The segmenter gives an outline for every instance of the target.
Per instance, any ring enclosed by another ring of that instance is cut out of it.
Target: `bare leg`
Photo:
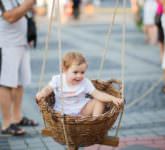
[[[18,86],[18,87],[12,90],[12,94],[14,102],[13,105],[13,113],[11,114],[14,114],[12,120],[13,118],[13,122],[17,123],[18,122],[21,120],[22,116],[22,109],[21,111],[22,105],[23,91],[23,87],[22,86]]]
[[[93,113],[93,109],[95,105],[95,100],[91,100],[90,103],[89,101],[81,111],[81,115],[86,116],[91,116]]]
[[[2,113],[3,120],[2,125],[2,129],[6,129],[11,123],[11,111],[12,101],[13,103],[11,93],[11,88],[6,87],[2,87],[1,85],[0,90],[0,105]]]
[[[160,60],[162,64],[164,52],[164,44],[160,42],[159,41],[160,53]]]
[[[154,44],[153,45],[157,43],[157,31],[158,33],[157,28],[155,25],[151,25],[149,28],[149,38],[150,44]]]
[[[93,111],[93,116],[98,116],[104,112],[104,107],[105,107],[103,102],[101,102],[97,100],[95,103],[95,105]]]
[[[94,99],[92,100],[87,104],[85,106],[82,110],[81,113],[82,115],[87,116],[92,115],[93,116],[97,116],[103,113],[104,109],[104,103]]]
[[[148,43],[149,43],[149,39],[150,41],[149,36],[149,26],[148,25],[144,25],[144,29],[145,37],[145,42]]]
[[[163,77],[164,87],[165,85],[165,68],[163,71]]]
[[[164,83],[162,88],[162,92],[165,93],[165,68],[163,71],[163,81]]]

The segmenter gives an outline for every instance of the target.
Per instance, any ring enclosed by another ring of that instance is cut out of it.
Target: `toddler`
[[[55,97],[56,101],[54,108],[57,112],[64,112],[64,114],[74,115],[93,116],[97,116],[103,113],[104,111],[105,103],[113,102],[118,108],[123,102],[123,100],[119,98],[113,96],[100,91],[95,88],[92,83],[89,79],[85,77],[85,73],[87,69],[88,65],[86,60],[82,54],[77,52],[69,52],[64,55],[64,56],[62,60],[62,78],[58,75],[53,76],[52,79],[46,87],[38,93],[37,94],[37,99],[40,99],[45,97],[47,93],[51,93],[52,91],[55,93]],[[91,95],[92,98],[91,98],[87,95]],[[62,79],[62,85],[61,83],[61,78]]]

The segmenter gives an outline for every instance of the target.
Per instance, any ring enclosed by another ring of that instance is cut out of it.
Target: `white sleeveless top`
[[[55,95],[56,102],[54,108],[57,111],[61,112],[62,110],[63,107],[64,109],[64,114],[77,115],[79,114],[81,110],[90,99],[87,96],[87,94],[91,94],[95,89],[95,88],[90,80],[86,78],[79,84],[74,86],[70,86],[67,84],[65,75],[63,73],[63,86],[62,93],[61,95],[60,80],[60,75],[56,75],[52,77],[52,79],[49,83],[49,85],[53,88]],[[64,106],[62,106],[62,101],[64,101]]]

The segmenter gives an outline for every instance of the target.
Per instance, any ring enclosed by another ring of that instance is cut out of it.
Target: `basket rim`
[[[51,115],[52,119],[60,119],[64,118],[68,123],[71,122],[69,123],[84,124],[89,124],[91,122],[96,122],[102,120],[107,120],[108,117],[109,121],[114,118],[113,117],[113,116],[118,115],[122,109],[122,108],[121,106],[120,110],[117,110],[115,106],[114,105],[112,109],[105,112],[106,113],[101,114],[98,116],[84,116],[80,115],[76,116],[65,114],[64,115],[59,112],[55,111],[53,108],[49,108],[49,111]]]

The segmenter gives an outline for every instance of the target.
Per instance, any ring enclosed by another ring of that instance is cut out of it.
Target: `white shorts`
[[[8,47],[0,48],[0,85],[3,86],[12,87],[16,87],[19,85],[25,86],[26,85],[30,83],[31,77],[31,76],[30,57],[28,48],[26,47],[28,46],[20,46],[16,47]]]

